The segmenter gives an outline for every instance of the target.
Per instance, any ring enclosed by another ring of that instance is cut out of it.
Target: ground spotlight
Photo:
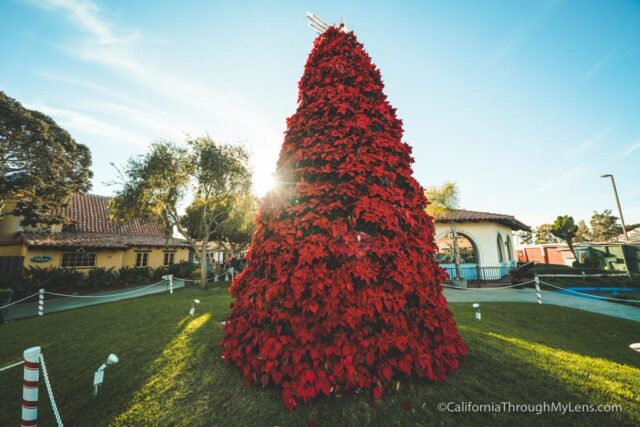
[[[479,303],[475,303],[472,305],[475,310],[475,317],[477,320],[481,320],[480,304]]]
[[[200,300],[198,299],[194,299],[189,313],[190,316],[193,317],[195,316],[195,310],[196,304],[199,304],[200,302]]]
[[[93,397],[97,396],[99,385],[103,383],[104,377],[104,371],[107,366],[113,365],[119,362],[118,356],[112,353],[108,357],[106,361],[102,364],[94,374],[94,380]]]

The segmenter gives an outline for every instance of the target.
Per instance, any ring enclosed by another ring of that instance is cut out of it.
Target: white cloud
[[[575,147],[569,151],[569,157],[572,158],[583,155],[597,143],[605,136],[610,132],[610,127],[608,127],[595,134],[585,141]]]
[[[99,17],[100,10],[98,6],[93,2],[86,0],[31,0],[32,3],[42,8],[50,10],[60,9],[66,12],[68,16],[77,26],[93,36],[98,43],[106,45],[127,42],[127,40],[136,36],[135,32],[124,38],[115,36],[110,24]]]
[[[547,192],[555,189],[559,187],[563,184],[569,186],[571,178],[576,176],[583,172],[585,168],[582,166],[576,166],[560,174],[553,177],[549,180],[543,183],[536,188],[536,191],[541,192]]]
[[[151,60],[143,38],[138,31],[129,31],[116,26],[107,20],[97,4],[88,0],[30,0],[36,5],[47,10],[64,12],[68,19],[88,36],[60,46],[62,50],[73,58],[84,62],[96,64],[147,91],[155,98],[162,97],[164,101],[152,111],[141,105],[133,106],[129,103],[95,103],[92,109],[119,115],[121,120],[124,116],[139,126],[163,133],[164,137],[179,138],[183,132],[204,133],[208,131],[218,140],[234,142],[241,138],[247,141],[249,147],[254,154],[253,161],[256,180],[267,180],[274,168],[282,138],[281,130],[270,123],[248,102],[241,102],[236,94],[223,94],[192,80],[191,76],[178,75],[169,65],[163,66]],[[118,93],[91,82],[74,82],[73,78],[56,75],[52,73],[52,77],[83,85],[88,88],[105,93]],[[90,116],[67,110],[65,119],[74,122],[78,127],[87,126]],[[98,126],[101,132],[111,130],[120,135],[127,132],[94,119],[103,125]],[[137,138],[130,137],[124,140],[139,143]],[[122,38],[115,34],[126,34]]]
[[[628,157],[638,150],[640,149],[640,139],[633,143],[625,149],[624,149],[620,155],[621,158],[625,158]]]
[[[60,123],[63,127],[70,130],[72,134],[79,133],[83,133],[96,136],[102,138],[110,142],[118,142],[144,146],[148,144],[146,138],[130,132],[118,127],[113,126],[103,121],[79,112],[64,108],[55,107],[44,103],[33,103],[24,105],[28,108],[36,110],[55,117],[56,121]]]
[[[609,62],[613,55],[613,52],[609,52],[601,57],[594,65],[583,74],[582,78],[582,82],[585,83],[592,79],[600,70],[607,62]]]

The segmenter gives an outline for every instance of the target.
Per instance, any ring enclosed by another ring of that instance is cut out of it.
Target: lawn
[[[247,387],[237,369],[225,365],[220,356],[220,323],[228,312],[230,300],[226,289],[216,288],[208,291],[181,290],[171,295],[150,296],[53,314],[0,326],[0,367],[16,361],[26,347],[42,345],[60,412],[66,425],[281,425],[468,425],[472,424],[519,425],[543,424],[628,425],[640,423],[640,355],[628,349],[630,343],[640,341],[640,325],[634,322],[553,306],[516,303],[482,303],[482,322],[475,321],[470,304],[450,304],[470,350],[458,373],[446,383],[436,384],[403,379],[398,390],[387,390],[379,402],[372,402],[368,394],[348,394],[319,399],[292,412],[285,411],[275,388]],[[438,402],[469,402],[481,403],[510,401],[514,404],[553,402],[580,404],[622,404],[622,413],[521,414],[511,413],[444,413],[438,411]],[[0,425],[18,425],[20,412],[22,368],[0,372]],[[91,397],[93,373],[111,351],[120,356],[120,363],[106,369],[105,381],[96,400]],[[40,425],[53,425],[52,411],[41,386]],[[196,318],[187,316],[193,297],[201,299]]]

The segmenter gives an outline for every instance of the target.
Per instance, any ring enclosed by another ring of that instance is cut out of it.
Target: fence
[[[0,306],[0,312],[4,312],[11,307],[32,299],[37,299],[37,303],[33,315],[43,316],[46,310],[45,305],[45,295],[67,298],[93,300],[87,304],[75,305],[69,308],[78,308],[85,305],[92,305],[96,303],[95,301],[104,300],[104,302],[110,302],[142,295],[147,295],[150,288],[161,286],[166,286],[167,291],[172,294],[175,287],[174,280],[178,280],[184,283],[185,288],[190,283],[196,283],[200,280],[182,278],[178,278],[171,275],[166,275],[161,281],[126,291],[117,293],[94,294],[84,295],[68,294],[48,291],[42,288],[36,292],[21,299]],[[226,281],[233,280],[236,274],[232,267],[218,275],[208,278],[207,281],[214,281],[222,278]],[[52,311],[62,311],[68,309],[63,307]]]
[[[460,269],[463,278],[467,280],[468,285],[475,285],[478,287],[485,285],[502,285],[511,284],[511,273],[517,269],[516,267],[505,266],[489,267],[482,267],[478,265],[473,266],[461,266]],[[456,277],[456,268],[447,266],[443,267],[448,276],[447,283],[450,283],[452,278]]]

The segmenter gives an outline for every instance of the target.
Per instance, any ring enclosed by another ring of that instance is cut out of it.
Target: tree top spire
[[[347,27],[346,23],[341,17],[341,23],[339,24],[329,25],[321,19],[316,15],[310,12],[306,12],[306,16],[309,21],[308,23],[309,27],[316,31],[317,33],[321,34],[325,31],[332,26],[338,28],[342,31],[346,33],[351,31]]]

